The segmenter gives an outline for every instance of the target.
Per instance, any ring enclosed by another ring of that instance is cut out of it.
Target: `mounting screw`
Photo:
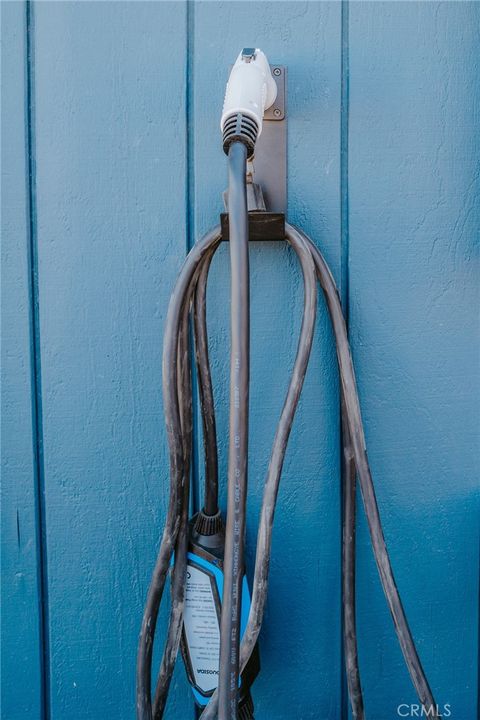
[[[273,115],[278,118],[279,117],[281,116],[281,110],[277,108],[276,107],[273,111]]]
[[[281,69],[277,67],[273,69],[273,75],[278,76],[282,75],[281,74]]]

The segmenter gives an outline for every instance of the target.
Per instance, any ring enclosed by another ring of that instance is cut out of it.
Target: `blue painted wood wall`
[[[227,69],[242,45],[258,44],[273,61],[288,65],[289,165],[289,218],[310,233],[331,264],[347,307],[370,458],[391,557],[419,651],[440,704],[450,703],[452,719],[473,720],[477,715],[478,663],[479,472],[478,285],[475,276],[480,221],[479,102],[480,5],[476,3],[259,2],[7,2],[2,4],[2,326],[2,720],[127,720],[133,717],[136,642],[144,599],[166,508],[168,467],[161,398],[161,340],[169,295],[183,258],[195,239],[217,221],[226,175],[218,124]],[[261,646],[263,670],[254,688],[259,720],[347,718],[348,710],[341,666],[338,388],[331,333],[322,302],[315,346],[286,461],[274,538],[271,587]],[[249,553],[251,559],[261,492],[273,434],[295,349],[302,289],[296,264],[286,248],[252,246],[252,361]],[[377,579],[361,510],[358,542],[360,657],[369,720],[396,719],[398,703],[416,703]],[[228,258],[223,248],[215,259],[209,296],[212,356],[217,391],[222,474],[225,478],[227,438]],[[168,718],[194,717],[181,664],[172,689]],[[200,488],[202,471],[199,457],[194,482]]]

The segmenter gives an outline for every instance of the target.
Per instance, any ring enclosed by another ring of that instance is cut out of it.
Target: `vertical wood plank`
[[[136,647],[143,606],[161,532],[168,495],[168,462],[161,397],[161,345],[168,300],[185,252],[185,178],[186,12],[184,2],[36,3],[35,46],[38,237],[45,465],[46,519],[50,613],[51,717],[56,720],[133,718]],[[187,717],[192,708],[181,667],[171,694],[170,717]]]
[[[2,717],[23,720],[40,718],[42,710],[42,678],[38,560],[35,455],[35,437],[32,413],[33,400],[30,295],[30,251],[27,161],[26,14],[25,2],[2,3],[1,11],[2,27],[2,402],[2,584],[1,600],[2,612]]]
[[[315,345],[300,407],[295,421],[283,473],[275,524],[268,605],[260,646],[262,669],[253,689],[258,718],[339,718],[341,703],[340,657],[339,426],[336,372],[331,334],[322,300],[319,311]],[[194,234],[196,238],[217,222],[222,206],[221,194],[226,186],[226,159],[222,149],[219,122],[229,68],[243,46],[257,46],[266,52],[270,61],[288,66],[288,169],[289,219],[309,232],[326,255],[338,277],[340,266],[340,129],[341,11],[340,3],[294,2],[195,2],[194,9],[193,109],[193,148],[195,188]],[[250,570],[253,564],[257,522],[269,456],[296,349],[303,298],[302,284],[296,260],[283,244],[252,244],[251,249],[251,338],[250,453],[247,539]],[[218,415],[221,481],[225,488],[227,472],[229,359],[229,273],[228,248],[221,248],[213,261],[208,302],[211,350]]]
[[[478,249],[479,205],[478,75],[480,6],[475,3],[352,3],[350,9],[350,326],[369,451],[388,546],[414,637],[439,705],[450,704],[451,718],[476,719],[478,608],[478,438],[479,416],[478,369],[478,285],[475,274]],[[360,578],[358,583],[360,650],[368,718],[374,720],[396,717],[399,703],[417,703],[406,672],[372,562],[365,525],[358,536]]]

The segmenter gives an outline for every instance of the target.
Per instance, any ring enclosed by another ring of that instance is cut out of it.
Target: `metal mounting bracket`
[[[251,174],[253,182],[261,186],[267,211],[286,214],[287,206],[287,123],[286,100],[286,67],[279,65],[271,65],[272,75],[277,85],[277,97],[273,105],[265,112],[261,134],[256,143],[254,157],[248,162],[247,173]]]
[[[247,186],[246,184],[247,196],[248,220],[249,228],[248,233],[250,241],[258,241],[285,240],[285,217],[284,213],[272,212],[266,210],[262,187],[258,184],[254,183],[250,174],[247,178]],[[228,190],[223,193],[225,212],[220,215],[222,239],[229,242]]]

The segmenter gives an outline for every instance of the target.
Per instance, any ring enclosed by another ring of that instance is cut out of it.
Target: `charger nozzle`
[[[238,57],[232,69],[227,85],[221,121],[221,128],[223,135],[223,146],[226,153],[233,141],[241,141],[247,146],[249,158],[253,155],[256,140],[261,133],[264,113],[275,101],[277,93],[277,85],[272,75],[268,61],[264,53],[260,49],[250,48],[244,48]]]

